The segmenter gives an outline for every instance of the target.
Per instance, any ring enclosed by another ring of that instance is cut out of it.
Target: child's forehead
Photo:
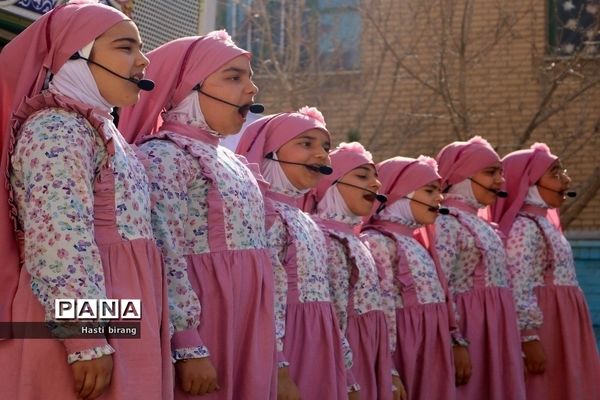
[[[361,172],[376,172],[376,171],[375,167],[371,164],[364,164],[362,165],[357,167],[352,170],[352,171]]]

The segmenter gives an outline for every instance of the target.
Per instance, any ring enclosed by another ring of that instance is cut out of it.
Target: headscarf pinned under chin
[[[370,165],[375,167],[371,153],[366,150],[359,142],[352,142],[348,143],[342,142],[329,154],[333,171],[331,175],[323,175],[318,184],[310,193],[305,200],[304,205],[304,210],[308,212],[313,212],[317,207],[317,211],[329,208],[327,212],[339,215],[346,215],[350,217],[356,216],[349,210],[338,189],[332,190],[336,185],[333,184],[339,180],[356,168],[366,165]],[[320,205],[324,201],[327,196],[326,204]]]
[[[473,183],[470,179],[466,179],[462,181],[451,186],[448,191],[447,198],[451,198],[456,194],[459,198],[475,208],[480,209],[487,206],[478,201],[475,196],[473,190]]]
[[[222,137],[223,136],[211,128],[206,121],[200,106],[198,92],[192,91],[188,96],[183,99],[180,103],[168,111],[165,111],[162,115],[162,119],[166,122],[175,122],[200,128],[218,137]]]
[[[353,217],[357,217],[348,207],[346,202],[340,192],[337,185],[333,185],[328,188],[325,194],[321,200],[317,205],[317,214],[323,215],[328,214],[340,215],[344,216]]]
[[[414,195],[414,191],[406,195],[406,198],[402,198],[385,207],[376,217],[376,218],[402,224],[415,229],[423,225],[415,219],[411,205],[411,200]]]
[[[277,152],[282,146],[303,133],[312,129],[318,129],[322,131],[331,139],[329,132],[325,126],[325,120],[320,111],[313,107],[305,106],[295,112],[270,115],[258,119],[247,126],[242,135],[236,149],[236,153],[243,155],[251,163],[258,164],[263,175],[271,183],[267,177],[266,170],[266,165],[271,165],[271,161],[266,158],[267,154],[273,154],[274,158],[277,159]],[[283,173],[280,166],[279,170]]]
[[[291,197],[300,197],[307,193],[310,189],[301,190],[295,187],[289,180],[282,168],[279,162],[267,159],[263,164],[261,170],[262,175],[270,185],[271,190],[276,192],[285,194]],[[276,161],[278,156],[274,153],[273,157]]]
[[[262,167],[267,160],[266,155],[270,153],[275,153],[285,144],[307,131],[314,129],[318,129],[322,131],[330,138],[330,134],[326,128],[324,117],[319,110],[313,107],[304,106],[296,112],[275,114],[263,117],[248,125],[242,134],[236,149],[236,153],[245,156],[248,162],[257,164]]]
[[[39,94],[49,73],[57,74],[66,61],[75,53],[118,23],[129,19],[126,15],[111,7],[94,3],[79,2],[59,6],[42,16],[4,47],[0,55],[0,147],[1,151],[0,166],[0,213],[2,217],[0,225],[0,254],[4,255],[0,270],[0,321],[10,321],[12,303],[19,279],[19,252],[12,217],[14,206],[10,198],[8,176],[10,157],[17,132],[12,131],[16,123],[13,117],[18,114],[22,120],[27,119],[25,100]]]
[[[493,220],[498,223],[501,230],[505,235],[508,235],[517,215],[525,203],[527,198],[532,201],[536,201],[536,197],[533,193],[529,198],[530,188],[536,184],[550,167],[559,158],[551,153],[549,147],[542,143],[535,143],[528,149],[511,152],[502,159],[502,163],[504,171],[505,185],[508,195],[506,198],[498,199],[492,208],[493,214]],[[547,218],[560,229],[560,221],[557,210],[553,209],[548,210]],[[548,209],[548,205],[534,204]]]
[[[146,54],[150,62],[145,77],[152,80],[157,84],[153,92],[141,92],[139,101],[135,105],[124,108],[121,112],[119,123],[119,128],[128,142],[137,142],[145,136],[155,133],[160,129],[162,111],[168,111],[176,107],[190,95],[197,84],[201,84],[212,74],[237,57],[243,55],[250,59],[250,53],[238,47],[225,30],[211,32],[204,36],[185,37],[168,42]]]
[[[421,155],[417,158],[399,157],[401,156],[394,157],[377,164],[377,169],[381,186],[379,191],[387,196],[386,208],[391,206],[396,202],[412,193],[421,187],[434,181],[438,181],[440,177],[437,172],[437,163],[433,158]],[[371,217],[376,212],[374,208]]]
[[[328,189],[334,182],[340,180],[346,175],[356,168],[367,165],[375,166],[372,155],[359,142],[352,142],[348,143],[342,142],[329,154],[331,162],[331,166],[333,170],[332,174],[323,176],[314,191],[317,203],[321,200]]]
[[[479,171],[492,165],[500,162],[500,158],[490,144],[480,136],[476,136],[465,142],[458,141],[447,145],[439,152],[437,158],[438,170],[442,180],[441,183],[442,190],[446,190],[450,186],[459,183],[472,176]]]
[[[49,85],[49,89],[54,92],[78,101],[82,103],[91,105],[98,109],[106,112],[106,114],[110,114],[113,107],[101,94],[86,61],[81,59],[77,60],[68,60],[53,77]]]
[[[547,203],[543,200],[536,185],[534,185],[529,187],[526,197],[524,200],[524,204],[534,205],[535,206],[543,208],[550,208]]]

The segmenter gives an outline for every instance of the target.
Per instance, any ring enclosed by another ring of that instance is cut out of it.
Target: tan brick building
[[[444,144],[478,134],[488,139],[502,155],[537,141],[545,142],[562,157],[573,179],[573,186],[580,194],[565,213],[570,233],[585,231],[585,236],[600,238],[600,212],[599,179],[593,175],[600,175],[600,60],[598,52],[597,25],[580,27],[582,48],[572,49],[569,42],[556,35],[570,33],[560,27],[574,23],[564,17],[571,7],[580,7],[574,11],[597,16],[598,1],[446,0],[403,0],[336,1],[330,3],[347,3],[347,10],[358,5],[360,40],[350,44],[357,49],[359,60],[354,67],[329,71],[309,60],[292,65],[274,64],[282,60],[298,60],[288,50],[271,53],[258,51],[255,72],[261,91],[259,98],[271,112],[293,109],[306,104],[319,106],[337,142],[358,138],[379,160],[396,155],[415,156],[420,154],[435,155]],[[292,36],[299,47],[310,53],[311,38],[295,34],[289,20],[284,28],[288,47],[293,47]],[[557,7],[563,20],[550,24]],[[242,45],[249,36],[233,32]],[[575,206],[582,211],[572,218]],[[554,53],[548,44],[556,44]]]

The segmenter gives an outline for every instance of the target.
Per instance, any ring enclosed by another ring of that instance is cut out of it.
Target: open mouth
[[[569,192],[568,188],[566,189],[564,189],[558,192],[560,196],[564,198],[569,197],[572,197],[570,196],[569,196]]]
[[[371,193],[366,193],[368,194],[364,194],[363,197],[364,199],[370,202],[374,202],[376,199],[376,195],[375,195]]]
[[[238,111],[241,116],[245,119],[246,118],[250,108],[251,104],[246,104],[238,108]]]

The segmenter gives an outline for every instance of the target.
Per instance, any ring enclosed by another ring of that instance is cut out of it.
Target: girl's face
[[[491,190],[485,189],[487,188],[495,190],[500,190],[504,182],[502,164],[498,162],[477,172],[471,177],[472,181],[476,181],[478,183],[471,182],[472,191],[476,200],[480,203],[487,206],[492,204],[497,200],[497,195]]]
[[[560,160],[556,160],[546,171],[537,183],[538,190],[541,197],[547,205],[553,208],[557,208],[561,206],[565,200],[565,192],[569,189],[571,182],[571,178],[568,176],[567,171],[561,164]]]
[[[330,165],[329,153],[330,147],[330,142],[329,137],[324,131],[315,128],[302,133],[282,146],[276,153],[279,160],[318,166]],[[305,190],[315,187],[321,177],[320,173],[312,170],[304,166],[282,163],[280,163],[281,167],[289,181],[295,187],[300,190]]]
[[[359,188],[342,184],[336,185],[339,191],[350,211],[358,216],[367,216],[371,211],[376,198],[372,192],[377,192],[381,186],[380,182],[377,178],[377,173],[375,167],[370,164],[366,164],[352,170],[342,177],[339,181],[345,183],[359,187]],[[358,189],[363,187],[365,190]]]
[[[411,201],[410,204],[411,211],[416,221],[420,224],[433,224],[438,215],[437,211],[431,211],[429,206],[425,205],[427,204],[437,209],[443,199],[441,192],[440,180],[437,180],[421,187],[415,191],[412,197],[415,201]],[[418,201],[426,204],[417,203]]]
[[[143,78],[147,66],[149,61],[142,52],[142,43],[137,27],[132,21],[123,21],[118,23],[96,39],[89,58],[120,75],[139,79]],[[107,102],[117,107],[122,107],[134,104],[138,101],[140,89],[133,83],[115,76],[107,71],[89,62],[89,68],[96,83],[100,93]]]
[[[252,103],[258,90],[252,79],[253,74],[248,57],[240,55],[229,62],[208,77],[201,85],[201,91],[231,103],[242,106]],[[239,132],[247,116],[239,113],[237,108],[206,96],[198,92],[200,107],[207,123],[214,130],[224,135],[231,135]]]

